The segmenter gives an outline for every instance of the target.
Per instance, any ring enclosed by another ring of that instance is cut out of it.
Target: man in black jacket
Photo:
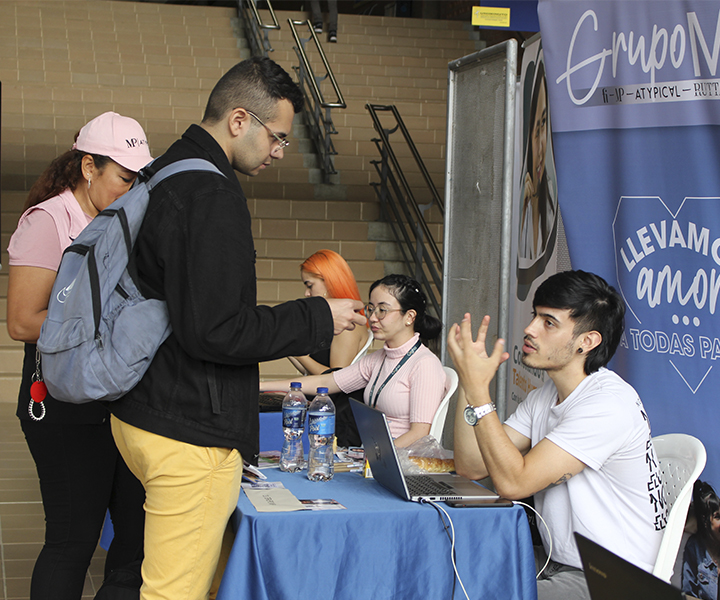
[[[255,252],[247,203],[233,169],[252,177],[283,156],[294,115],[302,109],[303,95],[284,70],[268,58],[255,58],[239,63],[220,79],[211,93],[201,125],[193,125],[151,166],[155,170],[184,158],[202,158],[213,163],[225,176],[207,172],[182,173],[164,181],[153,190],[148,210],[137,240],[137,266],[147,296],[167,300],[173,332],[157,353],[145,376],[133,390],[111,406],[113,433],[125,461],[146,488],[145,552],[141,600],[199,600],[207,597],[218,559],[223,532],[239,496],[243,456],[254,463],[259,447],[258,362],[294,355],[303,355],[330,346],[333,335],[365,322],[355,311],[363,307],[359,301],[309,298],[269,307],[256,305]]]

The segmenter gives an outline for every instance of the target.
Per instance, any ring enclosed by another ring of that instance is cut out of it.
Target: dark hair
[[[598,331],[602,338],[599,345],[587,354],[584,366],[585,373],[589,375],[607,364],[614,354],[621,339],[624,328],[625,305],[619,293],[603,279],[592,273],[577,270],[558,273],[550,277],[539,286],[533,300],[533,308],[540,306],[559,309],[569,309],[571,318],[575,321],[574,332],[576,336],[587,331]]]
[[[712,487],[707,483],[700,480],[696,480],[693,487],[693,506],[697,522],[698,532],[702,534],[709,534],[711,528],[710,523],[712,516],[715,512],[720,511],[720,500]]]
[[[296,114],[303,109],[304,99],[301,91],[284,69],[267,57],[252,57],[233,66],[216,84],[209,97],[203,118],[204,123],[217,123],[231,110],[240,107],[253,112],[263,121],[272,121],[275,117],[275,108],[277,101],[285,99],[291,102]]]
[[[418,282],[414,279],[402,274],[390,274],[370,285],[370,295],[377,286],[384,286],[391,295],[395,297],[404,313],[411,309],[416,311],[416,317],[414,323],[414,329],[420,336],[421,340],[434,340],[441,334],[442,324],[438,319],[427,313],[426,309],[427,305],[426,296],[422,291]]]
[[[23,207],[23,211],[55,196],[67,189],[74,191],[83,179],[82,172],[82,160],[88,153],[73,149],[67,151],[53,160],[32,186]],[[102,155],[90,154],[97,168],[101,172],[112,159]]]

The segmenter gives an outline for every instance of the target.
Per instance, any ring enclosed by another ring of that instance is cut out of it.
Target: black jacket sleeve
[[[173,332],[182,348],[193,358],[216,363],[241,365],[312,352],[330,345],[333,334],[332,314],[326,301],[320,297],[287,302],[273,307],[256,305],[255,249],[252,236],[250,216],[245,199],[230,182],[219,176],[205,173],[180,174],[162,193],[162,207],[154,207],[156,225],[154,235],[155,254],[163,280],[163,294],[168,304]],[[199,190],[188,195],[187,189]]]

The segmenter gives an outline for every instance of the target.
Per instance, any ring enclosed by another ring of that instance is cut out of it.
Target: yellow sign
[[[472,11],[472,26],[510,27],[510,8],[500,7],[473,6]]]

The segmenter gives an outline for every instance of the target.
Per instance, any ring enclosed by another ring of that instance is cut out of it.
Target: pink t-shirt
[[[28,209],[21,217],[8,245],[9,265],[39,267],[57,271],[64,251],[93,218],[84,213],[71,190],[67,189],[56,196]]]
[[[431,423],[445,392],[446,386],[446,376],[440,361],[425,345],[420,345],[418,349],[387,383],[378,396],[378,391],[388,376],[406,354],[415,344],[420,336],[416,333],[413,338],[398,348],[388,348],[386,344],[382,349],[364,357],[356,363],[333,373],[334,380],[343,392],[348,393],[365,387],[364,400],[367,405],[371,403],[370,395],[374,384],[375,394],[378,398],[376,408],[386,414],[393,439],[409,431],[411,422]]]

